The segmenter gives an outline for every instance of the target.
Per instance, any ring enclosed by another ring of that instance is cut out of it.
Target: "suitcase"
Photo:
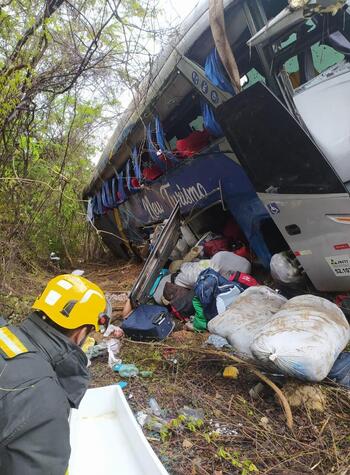
[[[136,341],[164,340],[172,331],[175,325],[166,307],[155,305],[141,305],[133,311],[127,319],[123,323],[121,327],[127,336]]]

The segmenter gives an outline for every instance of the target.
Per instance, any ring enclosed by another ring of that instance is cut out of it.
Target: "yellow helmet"
[[[103,292],[99,287],[83,277],[71,274],[64,274],[56,277],[50,280],[40,297],[36,299],[32,307],[33,309],[42,311],[55,323],[61,327],[67,329],[75,329],[84,325],[90,325],[94,326],[96,330],[107,327],[110,319],[111,310],[108,302],[105,297]]]

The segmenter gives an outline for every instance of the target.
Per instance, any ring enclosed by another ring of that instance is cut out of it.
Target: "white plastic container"
[[[78,410],[72,409],[70,419],[70,431],[71,455],[69,465],[69,475],[167,475],[168,473],[155,454],[137,423],[120,387],[116,385],[87,390]]]

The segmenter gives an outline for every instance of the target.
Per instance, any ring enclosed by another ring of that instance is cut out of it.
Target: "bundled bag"
[[[250,261],[251,259],[251,252],[248,246],[241,244],[243,243],[238,243],[238,244],[233,246],[232,249],[233,252],[237,255],[245,258]]]
[[[328,375],[336,359],[348,343],[350,336],[350,326],[341,310],[333,303],[323,298],[312,295],[302,295],[293,298],[283,305],[281,309],[269,319],[256,335],[251,345],[251,352],[257,359],[275,371],[281,371],[285,374],[309,381],[321,381]]]
[[[193,305],[195,312],[193,323],[193,327],[195,331],[200,332],[205,331],[207,328],[207,321],[204,315],[204,313],[202,305],[198,297],[194,297],[193,300]]]
[[[217,253],[221,251],[229,251],[230,247],[229,239],[224,237],[205,242],[203,246],[204,254],[206,257],[210,258],[214,256]]]
[[[123,323],[121,327],[127,336],[136,341],[155,340],[160,341],[165,339],[172,331],[175,325],[166,307],[154,305],[141,305],[133,311]]]
[[[204,259],[197,262],[187,262],[182,264],[179,272],[175,279],[175,284],[184,287],[191,289],[194,287],[201,272],[206,269],[210,266],[210,259]]]
[[[298,269],[297,264],[295,258],[291,258],[287,252],[281,252],[273,255],[271,259],[270,264],[271,275],[274,280],[287,284],[291,284],[300,282],[303,279]]]
[[[329,374],[328,373],[328,378],[333,380],[339,384],[350,388],[350,352],[342,352],[337,359],[334,364]]]
[[[167,282],[165,286],[163,294],[163,298],[173,307],[180,316],[181,319],[187,318],[194,314],[194,310],[193,306],[192,301],[194,297],[194,291],[177,285],[170,282]]]
[[[226,292],[221,293],[217,295],[216,300],[217,314],[219,315],[225,311],[237,298],[241,293],[241,290],[237,287],[235,287]]]
[[[226,311],[212,319],[208,324],[208,330],[213,333],[227,339],[234,348],[237,353],[247,357],[254,358],[250,348],[255,337],[260,331],[262,327],[288,300],[284,297],[266,286],[249,287],[230,305]]]
[[[260,285],[258,281],[255,278],[248,274],[241,272],[237,271],[229,277],[229,281],[232,282],[237,282],[242,286],[245,288]]]
[[[227,279],[235,272],[238,271],[246,274],[250,274],[251,270],[251,264],[246,258],[237,255],[233,252],[221,251],[214,255],[210,260],[210,267],[218,272]]]
[[[218,314],[216,303],[216,299],[219,294],[225,293],[234,288],[238,289],[239,293],[243,291],[243,288],[237,283],[231,283],[210,267],[202,272],[199,276],[194,290],[203,307],[204,315],[208,321]]]

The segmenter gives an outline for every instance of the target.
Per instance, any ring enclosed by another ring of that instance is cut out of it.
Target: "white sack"
[[[261,329],[252,342],[251,351],[256,358],[274,370],[302,379],[313,381],[321,381],[327,376],[337,357],[347,344],[350,337],[350,327],[342,311],[333,303],[323,298],[312,295],[302,295],[290,299]]]
[[[281,252],[272,256],[270,263],[270,269],[272,278],[277,281],[287,284],[295,283],[300,282],[302,277],[298,269],[293,260],[288,257],[287,253]]]
[[[247,259],[232,252],[226,251],[218,251],[210,260],[210,267],[221,274],[221,275],[227,279],[229,279],[230,275],[237,271],[244,273],[250,274],[251,270],[251,263]]]
[[[191,289],[195,286],[199,275],[202,271],[210,267],[210,259],[205,259],[197,262],[186,262],[181,265],[180,272],[175,279],[175,284],[184,287]]]
[[[232,303],[224,313],[215,317],[208,322],[208,330],[213,333],[227,339],[234,348],[236,352],[244,356],[253,357],[250,347],[256,335],[260,331],[262,327],[280,308],[287,300],[286,298],[266,286],[255,286],[247,289]]]

